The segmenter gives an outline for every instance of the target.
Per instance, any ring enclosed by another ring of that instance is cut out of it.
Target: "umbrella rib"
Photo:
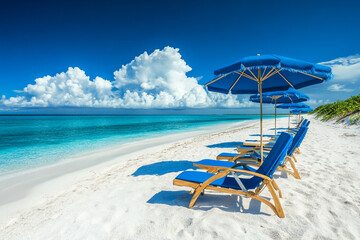
[[[274,67],[265,75],[266,76],[261,79],[266,79],[271,72],[276,68]]]
[[[262,73],[261,79],[263,79],[264,76],[267,68],[266,66],[264,69],[263,75]]]
[[[208,86],[208,85],[213,83],[228,75],[232,72],[228,73],[217,78],[205,84],[204,86]]]
[[[269,76],[265,76],[265,78],[261,80],[263,80],[263,81],[271,77],[277,73],[278,73],[283,69],[279,69],[275,71],[270,74]]]
[[[296,72],[301,73],[305,75],[306,75],[322,80],[323,80],[325,79],[311,74],[299,71],[295,70]]]
[[[289,80],[288,80],[279,72],[277,73],[292,87],[294,87]]]
[[[252,80],[257,81],[257,80],[252,77],[244,72],[237,72],[235,73],[241,74],[245,77],[246,77]],[[244,71],[245,71],[245,70],[244,69]]]
[[[269,98],[271,98],[273,102],[274,98],[273,96],[269,96]]]
[[[231,86],[228,91],[230,92],[234,86],[235,86],[238,81],[243,75],[241,74],[239,74],[239,76],[234,82]],[[244,69],[244,71],[245,71],[245,70]]]
[[[255,78],[257,82],[258,81],[257,78],[250,69],[248,69],[251,74],[253,75],[255,81]]]
[[[276,96],[270,96],[268,97],[274,100],[276,100],[280,98],[282,96],[280,95]]]

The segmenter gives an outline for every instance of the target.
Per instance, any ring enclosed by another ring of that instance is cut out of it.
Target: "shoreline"
[[[131,158],[151,152],[153,152],[180,141],[184,141],[195,137],[238,128],[243,128],[252,125],[258,124],[258,120],[246,120],[241,122],[217,124],[210,126],[204,126],[179,133],[173,133],[151,138],[146,138],[138,141],[101,148],[91,151],[82,152],[66,158],[57,163],[25,170],[13,172],[0,176],[0,212],[5,213],[0,216],[0,224],[10,215],[14,215],[22,209],[25,209],[34,202],[39,201],[42,195],[56,193],[56,189],[51,190],[50,184],[61,186],[68,185],[75,181],[70,179],[84,178],[90,171],[95,171],[97,167],[103,168],[116,163],[116,161],[123,161],[124,163]],[[61,178],[62,183],[59,182]]]

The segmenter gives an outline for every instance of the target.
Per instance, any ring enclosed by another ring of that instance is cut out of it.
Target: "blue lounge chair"
[[[243,164],[243,168],[224,168],[219,170],[216,174],[207,172],[195,171],[185,171],[181,173],[174,179],[173,184],[179,186],[185,186],[193,188],[195,190],[189,205],[189,208],[193,207],[198,197],[205,189],[227,193],[243,195],[260,201],[269,206],[279,217],[284,218],[284,213],[281,204],[275,190],[280,191],[273,178],[273,174],[280,163],[284,158],[293,138],[291,134],[286,133],[282,133],[275,145],[262,164],[256,171],[252,171],[246,170],[246,164]],[[260,193],[266,186],[274,200],[274,204],[265,198],[260,196]],[[244,174],[252,176],[251,178],[240,178],[238,174]]]
[[[208,171],[209,172],[214,173],[225,167],[232,168],[236,168],[243,165],[241,164],[244,163],[249,166],[248,167],[248,170],[255,171],[255,169],[249,167],[250,166],[258,166],[262,165],[260,158],[256,159],[250,160],[246,157],[247,158],[237,158],[235,162],[227,161],[216,160],[208,159],[204,159],[193,164],[195,166]],[[295,136],[287,152],[286,158],[279,164],[278,169],[286,172],[291,175],[297,179],[301,179],[300,175],[293,161],[297,162],[297,161],[294,155],[295,151],[301,143],[305,136],[307,131],[307,127],[301,127],[299,131]],[[287,167],[287,162],[289,162],[291,166],[292,170]]]
[[[299,128],[293,129],[289,131],[285,131],[294,134],[294,136],[298,133],[302,126],[308,128],[310,124],[310,121],[306,119],[305,119],[303,123]],[[300,151],[299,146],[300,146],[302,141],[306,134],[307,130],[306,130],[305,134],[304,134],[299,142],[299,143],[295,150],[296,153],[300,154]],[[278,136],[273,136],[275,135],[271,136],[271,142],[265,147],[270,148],[274,141],[273,140],[277,141],[276,140]],[[294,158],[295,162],[297,162],[295,156]]]
[[[257,146],[249,146],[247,147],[242,147],[240,151],[238,148],[238,153],[230,153],[224,152],[218,155],[216,159],[218,160],[222,160],[235,161],[241,159],[241,160],[250,161],[255,161],[250,159],[253,158],[254,158],[254,152],[260,150]],[[272,140],[274,140],[275,141],[270,142],[264,146],[265,152],[269,150],[273,146],[276,141],[278,137],[278,136]],[[301,143],[304,136],[303,136],[301,140],[297,146],[296,145],[296,150],[298,149]],[[297,132],[293,134],[295,138],[299,133],[300,132]]]
[[[278,135],[283,132],[288,132],[292,134],[296,134],[297,130],[298,132],[301,127],[309,127],[310,123],[310,121],[306,119],[297,127],[295,128],[278,128],[279,130],[283,130],[285,131],[281,131],[276,135],[270,134],[266,134],[262,136],[270,138],[270,140],[264,140],[267,141],[272,141],[272,139],[275,139],[280,136]],[[259,144],[259,140],[245,140],[244,144],[250,145],[254,143]],[[250,136],[256,136],[260,137],[260,134],[254,134]],[[241,147],[241,144],[240,146],[237,147]]]
[[[279,130],[283,130],[287,132],[294,133],[296,133],[300,128],[300,127],[304,126],[308,127],[310,123],[311,122],[307,119],[304,119],[304,121],[296,127],[294,128],[278,128]],[[274,135],[268,135],[266,136],[273,137],[274,137]],[[279,133],[281,133],[280,131]]]

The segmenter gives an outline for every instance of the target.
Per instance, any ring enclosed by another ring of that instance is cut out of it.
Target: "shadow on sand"
[[[209,145],[206,146],[209,148],[235,148],[239,145],[241,145],[244,143],[242,142],[222,142],[224,143],[220,143]]]
[[[181,161],[164,161],[142,166],[137,169],[132,175],[133,176],[148,175],[162,175],[173,172],[178,172],[187,170],[192,169],[192,170],[197,169],[197,168],[193,166],[193,162],[184,160],[179,160]]]
[[[274,135],[272,134],[263,134],[263,137],[271,137]],[[259,137],[260,139],[260,134],[250,134],[249,136]]]
[[[198,210],[207,211],[211,209],[216,208],[229,212],[238,212],[271,216],[267,213],[261,212],[261,202],[254,199],[250,200],[249,206],[246,210],[243,205],[243,197],[236,195],[232,195],[216,193],[205,193],[205,195],[198,198],[195,205],[192,209]],[[147,203],[154,204],[164,204],[172,206],[186,207],[187,208],[189,204],[193,194],[189,194],[189,191],[161,191],[148,200]]]
[[[277,128],[277,130],[288,130],[287,126],[286,128]],[[274,128],[270,128],[271,129],[268,129],[272,131],[276,129]]]
[[[273,174],[273,178],[276,179],[284,179],[288,178],[289,174],[284,171],[277,171]]]

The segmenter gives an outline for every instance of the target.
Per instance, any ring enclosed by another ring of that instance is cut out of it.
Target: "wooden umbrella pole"
[[[262,83],[260,79],[259,78],[259,83],[260,99],[260,132],[261,138],[260,147],[261,159],[261,163],[263,160],[263,128],[262,123],[263,119],[262,106]]]
[[[299,115],[298,113],[297,120],[297,125],[299,125]]]
[[[296,126],[298,123],[298,116],[296,116],[296,113],[294,114],[295,118]]]
[[[288,129],[290,129],[290,109],[289,107],[289,111],[288,122]]]
[[[275,97],[275,137],[277,133],[277,125],[276,121],[277,117],[277,109],[276,108],[277,100]]]

